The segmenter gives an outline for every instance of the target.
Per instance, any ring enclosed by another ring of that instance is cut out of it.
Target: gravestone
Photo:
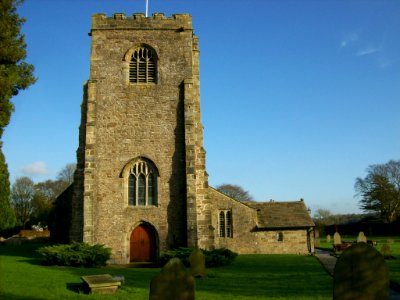
[[[382,254],[384,258],[391,258],[391,248],[389,244],[383,244],[381,247],[381,254]]]
[[[326,242],[329,243],[331,242],[331,236],[328,234],[326,237]]]
[[[363,300],[385,300],[389,299],[389,272],[383,256],[374,248],[365,243],[357,243],[344,251],[337,261],[334,271],[334,281],[333,300],[354,300],[358,299]]]
[[[110,274],[103,274],[99,275],[92,275],[82,276],[81,279],[83,280],[84,286],[84,290],[87,292],[91,293],[108,294],[115,293],[120,285],[121,285],[121,281],[112,277]]]
[[[333,243],[334,245],[338,245],[342,244],[341,237],[339,233],[337,232],[335,232],[333,238]]]
[[[205,257],[203,253],[199,248],[195,248],[189,257],[189,260],[191,268],[191,272],[192,276],[197,277],[204,277],[206,276]]]
[[[314,240],[314,245],[315,247],[319,247],[320,245],[320,237],[319,230],[315,229]]]
[[[149,300],[167,300],[171,299],[178,300],[195,300],[195,282],[194,277],[189,274],[180,259],[176,258],[172,258],[162,269],[161,272],[152,279],[150,285],[150,293]]]
[[[362,231],[360,232],[359,233],[357,239],[357,243],[358,243],[362,242],[367,243],[367,238]]]

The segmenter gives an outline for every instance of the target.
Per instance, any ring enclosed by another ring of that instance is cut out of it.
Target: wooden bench
[[[82,276],[81,279],[83,280],[84,284],[85,291],[89,292],[90,293],[97,293],[106,294],[115,293],[118,288],[121,284],[121,281],[114,279],[111,275],[107,274],[104,274],[100,275],[96,275]]]

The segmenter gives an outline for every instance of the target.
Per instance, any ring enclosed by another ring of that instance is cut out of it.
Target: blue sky
[[[400,1],[355,1],[179,0],[149,0],[149,13],[164,12],[168,17],[173,13],[190,13],[200,44],[202,118],[210,186],[228,183],[241,185],[258,201],[276,200],[280,201],[304,199],[313,212],[320,207],[336,213],[360,213],[354,187],[355,178],[364,176],[368,165],[400,159]],[[21,176],[29,176],[36,182],[51,179],[68,163],[75,162],[83,84],[89,77],[90,36],[91,17],[94,13],[103,12],[110,16],[115,12],[123,12],[128,15],[145,11],[145,0],[26,0],[18,12],[28,20],[23,27],[27,44],[28,56],[27,61],[35,65],[38,82],[12,99],[16,108],[9,125],[5,130],[3,147],[12,181]]]

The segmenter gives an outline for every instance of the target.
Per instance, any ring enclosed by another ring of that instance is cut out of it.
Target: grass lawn
[[[393,240],[394,243],[389,244],[391,251],[391,255],[395,258],[386,260],[389,270],[391,280],[396,282],[400,284],[400,236],[391,236],[387,237],[379,236],[367,236],[367,240],[371,240],[379,242],[375,248],[380,251],[383,244],[387,243],[388,240]],[[320,247],[317,248],[332,251],[333,237],[331,242],[327,243],[325,238],[321,238]],[[342,239],[344,241],[356,241],[357,236],[343,236]]]
[[[7,246],[0,243],[0,299],[20,300],[25,299],[38,300],[55,299],[124,299],[147,300],[149,295],[149,284],[152,277],[160,271],[160,269],[128,268],[113,266],[95,269],[48,266],[43,266],[35,250],[42,245],[33,243],[20,246]],[[232,265],[221,268],[207,269],[208,278],[196,279],[196,300],[229,299],[332,299],[332,280],[319,263],[315,257],[291,255],[239,255]],[[87,295],[79,292],[81,284],[80,276],[107,273],[114,275],[124,275],[125,283],[114,295]]]

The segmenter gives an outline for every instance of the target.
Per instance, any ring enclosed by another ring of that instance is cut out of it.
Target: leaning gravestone
[[[331,242],[331,236],[328,234],[326,237],[326,242],[329,243]]]
[[[203,253],[199,248],[195,248],[189,257],[189,260],[191,268],[191,272],[192,276],[197,277],[204,277],[206,276],[205,257]]]
[[[162,268],[161,272],[152,279],[150,285],[150,293],[149,300],[195,300],[195,282],[194,277],[189,274],[186,269],[182,262],[177,258],[173,258]]]
[[[377,250],[365,243],[358,243],[345,250],[336,263],[334,271],[334,279],[333,300],[354,300],[358,299],[363,300],[385,300],[389,299],[389,274],[387,266],[383,257]]]
[[[339,233],[337,232],[335,232],[333,238],[333,243],[334,245],[338,245],[342,244],[341,237]]]
[[[362,242],[367,243],[367,239],[364,233],[362,231],[360,232],[359,233],[357,239],[357,243],[358,243]]]

